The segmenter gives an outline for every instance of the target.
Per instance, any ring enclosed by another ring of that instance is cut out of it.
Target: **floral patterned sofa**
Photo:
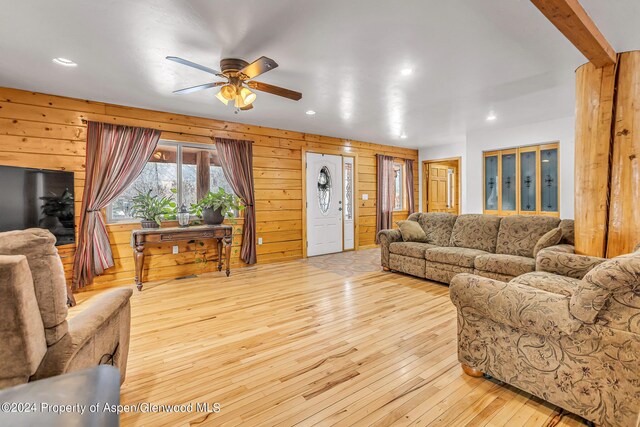
[[[535,245],[543,235],[555,228],[561,228],[563,249],[572,252],[573,238],[573,221],[544,216],[524,215],[501,217],[492,215],[474,214],[455,215],[446,213],[415,213],[409,216],[408,220],[418,222],[426,234],[427,243],[404,241],[398,229],[380,231],[377,236],[381,247],[381,263],[384,269],[396,271],[448,284],[457,273],[471,273],[507,282],[513,278],[536,270],[536,261],[533,255]]]
[[[638,426],[640,422],[640,244],[635,252],[608,260],[574,254],[571,246],[561,245],[543,250],[536,256],[537,271],[518,276],[508,282],[470,274],[458,274],[450,283],[450,296],[458,312],[458,357],[466,373],[477,377],[485,373],[599,424],[610,426]]]

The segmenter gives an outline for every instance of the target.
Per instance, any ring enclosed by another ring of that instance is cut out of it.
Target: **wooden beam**
[[[585,57],[597,67],[601,67],[615,64],[616,60],[616,52],[603,35],[581,5],[578,0],[531,0],[534,5],[546,16],[575,47],[582,52]]]

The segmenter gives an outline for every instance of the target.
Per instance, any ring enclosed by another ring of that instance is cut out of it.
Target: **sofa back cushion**
[[[14,255],[10,256],[0,255],[0,319],[0,361],[0,389],[22,383],[27,382],[29,377],[35,373],[47,350],[44,329],[35,294],[31,273],[25,255]]]
[[[449,245],[455,247],[461,247],[482,250],[488,252],[495,253],[497,238],[501,217],[492,215],[478,214],[464,214],[457,217],[452,231]]]
[[[616,257],[599,264],[586,274],[570,300],[570,311],[573,316],[587,323],[593,323],[602,309],[608,310],[610,299],[615,300],[613,317],[620,323],[626,325],[624,329],[636,332],[640,331],[640,327],[633,325],[633,318],[637,318],[640,314],[640,295],[638,291],[640,287],[640,251]],[[626,307],[621,310],[620,306]]]
[[[496,253],[529,257],[533,258],[534,247],[541,237],[553,229],[558,227],[560,220],[557,218],[541,216],[515,215],[502,218],[497,238],[497,244]]]
[[[448,246],[451,238],[452,231],[456,221],[457,216],[449,213],[430,212],[428,213],[424,213],[419,217],[418,221],[422,227],[426,235],[426,243],[441,246]]]
[[[36,228],[0,233],[0,255],[25,255],[32,275],[36,298],[45,329],[46,342],[49,346],[55,343],[67,333],[68,327],[66,320],[68,311],[67,304],[66,282],[62,263],[55,245],[55,237],[48,230]]]

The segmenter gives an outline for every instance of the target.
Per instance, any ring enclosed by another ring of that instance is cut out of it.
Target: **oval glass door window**
[[[331,189],[332,185],[331,178],[328,168],[325,166],[323,166],[320,171],[318,179],[317,192],[318,201],[320,210],[323,215],[327,215],[328,213],[331,200]]]

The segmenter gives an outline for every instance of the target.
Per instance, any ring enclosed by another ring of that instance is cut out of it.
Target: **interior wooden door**
[[[430,163],[428,171],[428,197],[427,212],[448,212],[450,209],[448,202],[449,193],[448,184],[448,166],[444,164],[434,163]]]

